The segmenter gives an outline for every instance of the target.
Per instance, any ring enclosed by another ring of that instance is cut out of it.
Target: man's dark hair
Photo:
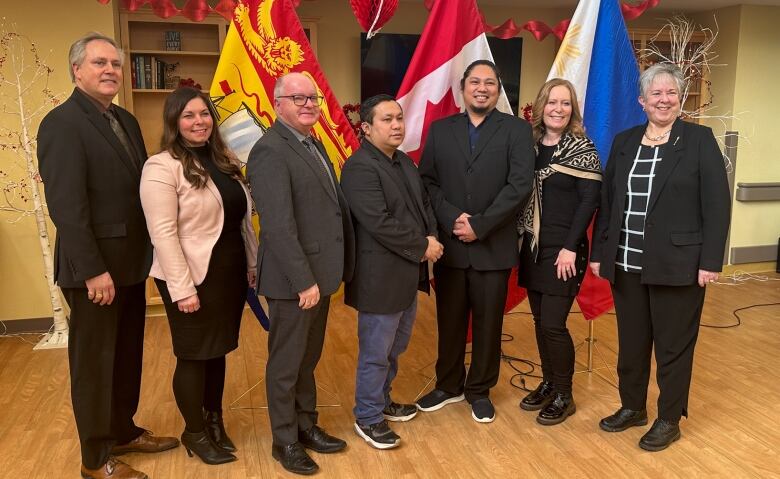
[[[360,106],[360,110],[359,114],[361,122],[372,124],[375,113],[375,109],[378,104],[388,101],[398,102],[393,96],[386,94],[378,94],[363,101]]]
[[[501,78],[499,70],[495,64],[491,61],[482,59],[473,62],[467,67],[460,82],[461,91],[465,88],[465,82],[468,77],[473,69],[477,66],[482,65],[487,66],[492,69],[497,79],[498,83],[498,88],[501,89],[502,87]]]

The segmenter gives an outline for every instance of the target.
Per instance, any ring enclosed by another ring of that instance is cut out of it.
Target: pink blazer
[[[154,250],[150,276],[166,281],[172,301],[176,302],[196,293],[195,285],[202,283],[207,273],[212,250],[222,231],[224,214],[221,195],[210,177],[205,188],[196,189],[184,177],[182,164],[167,152],[162,152],[149,158],[144,164],[140,187],[141,201]],[[242,234],[244,241],[249,272],[256,272],[257,240],[251,221],[252,203],[251,196],[245,185],[241,184],[247,199],[247,211],[242,226]]]

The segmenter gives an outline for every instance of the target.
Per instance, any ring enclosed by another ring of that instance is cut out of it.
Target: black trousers
[[[136,426],[133,419],[138,407],[141,381],[145,314],[145,286],[143,282],[135,285],[117,288],[115,299],[111,305],[100,306],[87,299],[87,288],[63,288],[63,294],[71,310],[68,351],[70,371],[72,404],[81,446],[82,462],[88,469],[97,469],[106,463],[113,445],[126,443],[141,435],[144,430]]]
[[[573,296],[559,296],[546,294],[536,291],[528,290],[527,292],[531,311],[533,316],[537,343],[540,356],[544,381],[552,382],[555,391],[571,394],[572,389],[572,379],[574,371],[575,352],[573,342],[566,323],[574,298]]]
[[[270,312],[270,327],[268,343],[268,359],[266,369],[266,382],[268,406],[274,445],[287,445],[298,441],[298,432],[307,430],[317,423],[315,369],[321,356],[329,308],[330,296],[323,296],[315,307],[305,310],[298,306],[298,300],[276,299],[267,298]]]
[[[640,274],[616,270],[612,290],[617,318],[619,347],[618,360],[619,389],[622,406],[636,411],[646,408],[647,391],[650,372],[651,353],[655,346],[657,372],[656,378],[660,392],[658,400],[658,418],[677,422],[683,414],[687,417],[687,407],[692,371],[695,344],[697,339],[705,293],[705,289],[697,285],[680,286],[646,285],[640,283]]]
[[[501,338],[504,310],[507,293],[507,283],[511,270],[479,271],[472,268],[462,269],[442,266],[437,263],[434,267],[437,313],[438,337],[438,358],[436,364],[437,388],[451,394],[464,394],[469,402],[489,396],[489,390],[497,384],[500,368]],[[472,327],[472,353],[468,375],[464,364],[467,335],[470,315]]]

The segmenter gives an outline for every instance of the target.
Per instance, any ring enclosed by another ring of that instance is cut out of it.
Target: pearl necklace
[[[649,140],[653,142],[656,142],[661,140],[669,135],[671,131],[671,130],[672,129],[668,130],[662,134],[656,137],[652,137],[648,136],[647,131],[647,129],[644,133],[644,136]]]

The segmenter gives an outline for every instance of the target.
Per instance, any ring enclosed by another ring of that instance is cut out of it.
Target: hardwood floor
[[[701,328],[697,349],[690,403],[691,419],[682,421],[682,439],[664,452],[650,453],[638,449],[637,442],[647,428],[633,428],[615,435],[600,431],[597,421],[620,406],[617,391],[611,383],[617,349],[614,316],[607,315],[595,321],[595,373],[577,372],[573,382],[578,411],[563,424],[550,427],[537,425],[534,414],[516,407],[524,392],[509,385],[514,370],[504,362],[499,383],[490,394],[497,407],[497,420],[489,425],[474,422],[465,401],[432,413],[420,413],[413,421],[392,425],[404,440],[400,448],[380,452],[370,447],[354,434],[352,413],[357,345],[355,312],[334,299],[324,353],[317,372],[320,387],[320,403],[334,406],[320,408],[320,426],[349,442],[347,452],[332,455],[312,454],[321,467],[320,476],[341,478],[600,477],[780,477],[780,305],[741,310],[742,326],[728,329]],[[80,454],[70,403],[66,350],[32,351],[31,345],[14,338],[1,338],[0,351],[0,478],[57,478],[78,477]],[[228,356],[228,372],[224,403],[227,430],[239,448],[237,462],[221,466],[206,466],[180,448],[155,455],[124,455],[124,460],[154,478],[267,478],[288,475],[270,456],[271,438],[265,403],[265,387],[262,383],[228,409],[229,405],[265,376],[266,334],[249,314],[245,314],[239,349]],[[166,319],[157,317],[147,320],[142,398],[136,422],[160,435],[179,435],[184,427],[170,390],[174,362]],[[436,355],[436,331],[433,300],[421,295],[417,322],[409,349],[402,358],[399,375],[394,384],[393,398],[411,403],[430,380]],[[727,325],[735,321],[732,310],[754,304],[780,302],[780,274],[768,275],[776,281],[750,282],[735,286],[717,284],[709,287],[703,318],[705,324]],[[526,302],[505,318],[504,354],[538,362],[531,320]],[[577,344],[587,336],[587,323],[575,312],[568,323]],[[657,389],[652,379],[648,407],[651,420],[656,416]],[[586,344],[577,349],[578,363],[587,361]],[[535,387],[538,379],[528,377],[528,386]],[[515,363],[518,369],[527,370],[526,364]]]

